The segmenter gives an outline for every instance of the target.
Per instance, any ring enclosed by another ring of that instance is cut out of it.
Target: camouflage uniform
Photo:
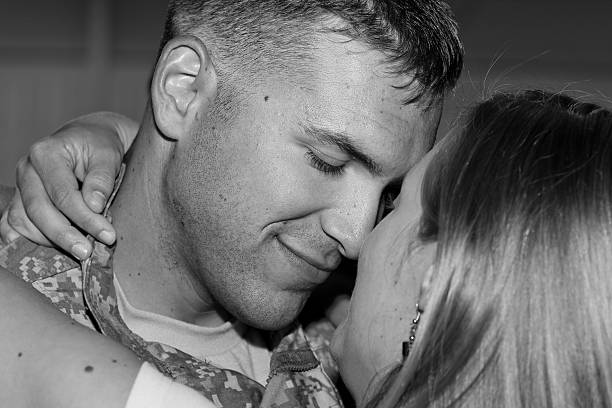
[[[6,246],[0,246],[0,265],[21,278],[47,297],[57,308],[82,324],[118,341],[128,347],[143,360],[152,364],[164,374],[199,391],[218,406],[230,408],[249,407],[310,407],[314,408],[343,407],[334,385],[322,368],[319,360],[313,352],[301,328],[297,326],[283,333],[275,333],[275,347],[272,354],[270,376],[265,387],[244,375],[233,370],[223,369],[189,355],[168,345],[146,341],[128,329],[119,314],[113,282],[112,259],[113,249],[96,242],[92,257],[80,265],[71,258],[56,250],[39,246],[21,238]]]

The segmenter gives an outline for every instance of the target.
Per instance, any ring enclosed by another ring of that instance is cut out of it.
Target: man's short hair
[[[463,58],[463,51],[456,24],[449,6],[443,1],[427,0],[170,0],[164,35],[160,49],[173,37],[188,34],[195,35],[213,42],[213,61],[223,74],[229,75],[239,67],[254,75],[250,80],[256,79],[262,68],[270,72],[293,72],[308,68],[305,63],[310,56],[316,35],[327,32],[334,32],[362,42],[385,55],[391,75],[411,75],[414,80],[403,86],[411,90],[411,97],[404,102],[410,103],[424,96],[428,99],[441,97],[454,86],[461,73]]]

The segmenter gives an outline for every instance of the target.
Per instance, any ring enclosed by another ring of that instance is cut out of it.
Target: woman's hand
[[[104,243],[111,244],[115,241],[115,232],[111,224],[100,214],[113,190],[116,176],[120,168],[124,153],[129,148],[137,133],[138,124],[130,119],[118,114],[101,112],[80,117],[66,124],[52,135],[39,141],[32,146],[28,155],[19,161],[17,169],[17,188],[11,202],[3,212],[0,222],[0,235],[5,242],[10,242],[20,235],[40,244],[58,246],[80,259],[86,258],[91,252],[91,245],[81,231],[91,234]]]

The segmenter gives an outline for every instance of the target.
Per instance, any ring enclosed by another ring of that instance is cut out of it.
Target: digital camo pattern
[[[270,371],[270,377],[262,405],[266,407],[343,407],[335,387],[313,353],[309,341],[299,326],[291,332],[277,334],[281,339],[271,358]]]
[[[272,354],[270,378],[266,387],[238,372],[220,368],[195,358],[170,346],[154,342],[147,342],[129,330],[119,315],[113,283],[112,260],[112,249],[96,242],[92,258],[83,263],[82,270],[74,260],[56,250],[38,246],[22,238],[6,246],[0,246],[0,265],[31,284],[42,293],[59,309],[82,324],[97,330],[129,347],[142,359],[154,365],[163,373],[199,391],[219,407],[270,407],[279,408],[302,407],[308,408],[343,407],[335,388],[312,351],[302,330],[298,327],[280,339]]]
[[[309,324],[305,329],[305,333],[311,348],[320,362],[326,374],[329,376],[333,383],[336,383],[339,379],[339,368],[331,353],[331,341],[336,327],[327,318],[323,318]]]
[[[67,256],[54,249],[39,246],[23,238],[4,246],[0,246],[0,266],[6,269],[26,282],[31,283],[34,288],[45,295],[56,307],[76,321],[92,329],[95,329],[86,311],[82,294],[82,272],[79,264]]]

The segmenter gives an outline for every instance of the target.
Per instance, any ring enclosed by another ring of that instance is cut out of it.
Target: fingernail
[[[89,255],[89,247],[82,243],[77,243],[72,246],[71,249],[72,254],[76,256],[78,259],[82,260],[86,259]]]
[[[110,245],[111,244],[113,243],[115,239],[115,235],[111,232],[106,230],[103,230],[99,235],[99,239],[105,243]]]
[[[93,191],[90,204],[91,204],[92,208],[92,210],[99,213],[103,210],[106,202],[106,197],[102,192],[98,191]]]

